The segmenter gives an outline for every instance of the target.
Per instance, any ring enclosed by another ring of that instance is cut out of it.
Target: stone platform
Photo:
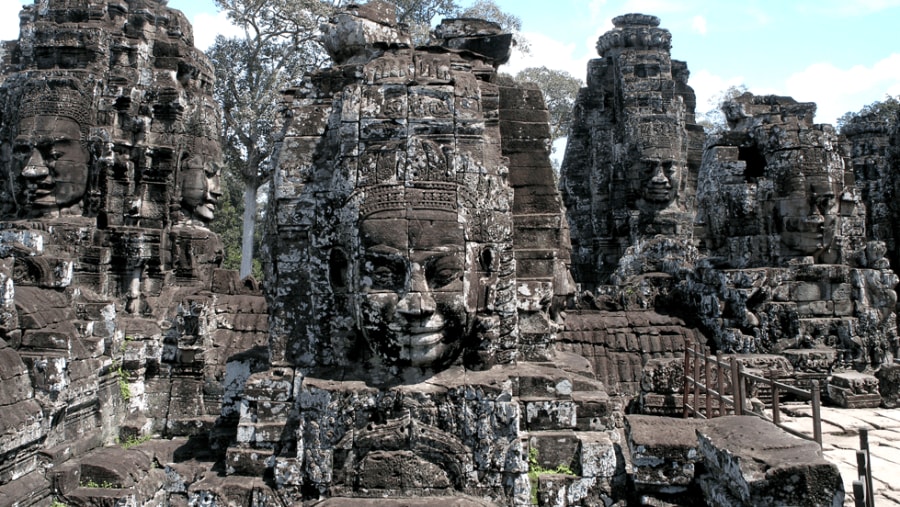
[[[839,467],[846,492],[845,506],[854,506],[852,483],[857,477],[856,457],[855,453],[859,448],[859,429],[868,429],[875,495],[875,505],[881,507],[900,506],[900,485],[897,481],[897,475],[900,470],[900,410],[879,408],[847,409],[822,407],[823,452],[826,458]],[[782,422],[797,430],[808,434],[812,433],[811,408],[806,404],[787,405],[782,413]]]

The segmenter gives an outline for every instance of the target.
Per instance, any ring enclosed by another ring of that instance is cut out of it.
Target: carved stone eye
[[[431,289],[444,287],[462,279],[463,271],[462,261],[457,254],[445,255],[437,258],[428,263],[426,267],[426,278]]]
[[[366,256],[362,275],[369,278],[371,282],[370,288],[374,290],[389,290],[397,292],[402,291],[406,284],[407,271],[406,264],[400,259],[393,258],[375,255]]]

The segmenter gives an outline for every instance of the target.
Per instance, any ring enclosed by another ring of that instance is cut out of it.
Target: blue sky
[[[566,70],[583,79],[587,60],[596,57],[594,45],[598,36],[611,28],[611,17],[628,12],[641,12],[660,16],[663,26],[673,33],[673,58],[687,61],[691,74],[690,83],[698,93],[698,110],[710,109],[709,101],[715,94],[731,85],[744,84],[755,93],[774,93],[819,103],[817,122],[832,123],[843,113],[884,98],[885,94],[900,95],[900,39],[896,36],[900,22],[900,0],[588,0],[496,0],[502,9],[522,17],[524,33],[531,43],[531,55],[516,55],[504,71],[513,72],[529,66],[544,66]],[[217,11],[213,0],[169,0],[169,6],[183,11],[193,22],[198,46],[202,48],[214,38],[216,30],[227,29],[229,24]],[[0,40],[17,37],[17,9],[33,0],[0,0]]]

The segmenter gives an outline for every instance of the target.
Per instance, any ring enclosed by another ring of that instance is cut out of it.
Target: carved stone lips
[[[404,341],[401,337],[401,341],[409,343],[412,346],[425,346],[435,344],[439,342],[443,339],[443,327],[413,327],[409,329],[409,333],[404,337],[409,339]]]
[[[53,192],[52,188],[50,188],[34,185],[28,185],[27,192],[29,197],[31,201],[36,202],[46,201],[53,197]]]

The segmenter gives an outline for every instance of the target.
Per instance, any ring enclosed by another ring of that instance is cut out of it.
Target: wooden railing
[[[817,380],[812,380],[812,389],[808,391],[745,371],[742,364],[733,356],[727,361],[723,359],[721,353],[711,356],[707,347],[698,343],[686,342],[684,362],[683,407],[683,417],[710,418],[729,414],[740,415],[754,415],[770,421],[793,435],[822,444],[820,387]],[[813,428],[812,437],[782,424],[781,419],[780,397],[782,393],[789,393],[803,400],[810,400],[812,407]],[[746,410],[746,400],[747,386],[751,382],[768,386],[772,392],[772,419],[768,418],[765,414]]]
[[[859,433],[860,441],[860,450],[856,451],[858,470],[858,480],[854,480],[852,484],[854,495],[855,507],[874,507],[874,493],[870,451],[869,452],[868,433],[868,429],[862,428]]]

